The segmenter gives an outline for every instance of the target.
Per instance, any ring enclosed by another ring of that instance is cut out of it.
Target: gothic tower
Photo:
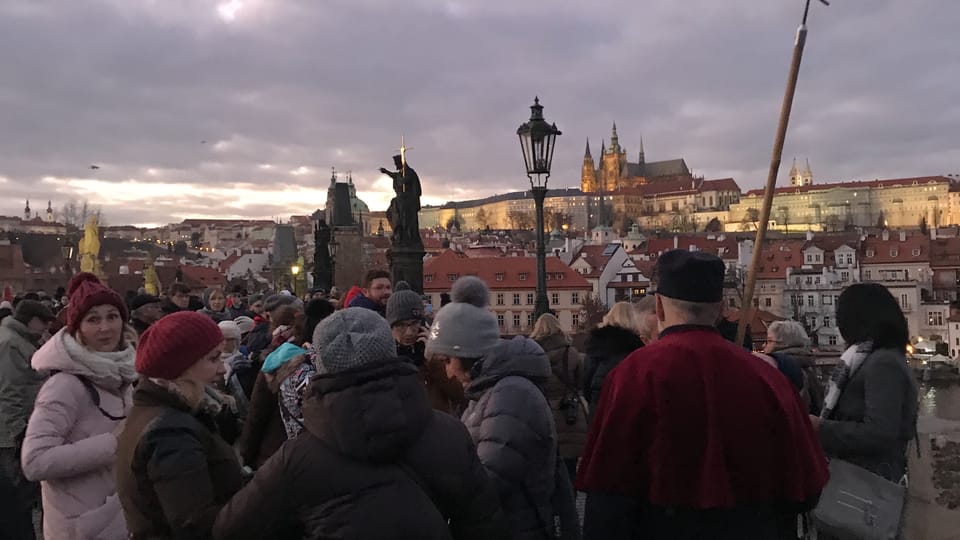
[[[612,130],[611,144],[608,149],[602,150],[601,167],[601,176],[600,181],[602,185],[602,189],[607,192],[614,191],[620,187],[623,174],[627,161],[626,152],[620,147],[615,121]]]
[[[645,163],[645,155],[644,150],[643,139],[641,135],[640,141],[639,158],[638,163],[642,165]]]
[[[806,159],[806,164],[804,169],[801,174],[802,174],[802,185],[808,186],[813,184],[813,176],[811,168],[809,163],[809,159]]]
[[[24,213],[24,217],[23,219],[28,222],[31,218],[31,211],[29,203],[29,201],[27,198]]]
[[[54,212],[52,208],[52,201],[48,200],[48,206],[46,210],[46,222],[51,223],[55,222],[54,221]]]
[[[790,185],[793,187],[799,187],[803,185],[802,177],[797,166],[797,162],[796,157],[794,157],[792,166],[789,173],[790,181]]]
[[[597,181],[595,164],[590,151],[589,139],[587,139],[585,153],[582,167],[581,180],[581,190],[586,193],[591,193],[597,191]]]

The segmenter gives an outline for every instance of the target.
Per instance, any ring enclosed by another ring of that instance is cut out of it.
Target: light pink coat
[[[86,369],[72,360],[58,339],[51,339],[35,353],[31,363],[35,369],[61,370],[45,382],[40,391],[27,428],[22,454],[23,472],[29,480],[42,482],[43,530],[45,540],[120,540],[128,537],[121,506],[116,491],[114,468],[118,440],[113,433],[119,423],[104,416],[95,405],[91,396],[78,377],[70,373],[83,373]],[[97,387],[102,408],[114,416],[124,416],[131,405],[131,390],[129,385],[121,392],[116,393]]]

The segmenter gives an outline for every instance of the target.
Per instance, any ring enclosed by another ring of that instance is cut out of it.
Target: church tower
[[[790,181],[790,185],[793,187],[798,187],[802,186],[802,177],[798,169],[796,157],[794,157],[792,166],[789,173]]]
[[[802,181],[802,185],[808,186],[813,184],[813,174],[809,163],[809,159],[806,159],[806,164],[804,169],[801,174]]]
[[[601,176],[600,181],[602,185],[602,190],[606,192],[616,191],[621,186],[621,182],[623,174],[627,161],[626,152],[620,146],[615,121],[613,124],[611,142],[609,148],[602,150],[601,167]]]
[[[585,153],[583,161],[581,177],[581,191],[588,193],[596,192],[598,188],[597,183],[595,164],[591,154],[589,139],[587,139]]]
[[[639,156],[638,163],[642,166],[645,162],[645,155],[644,150],[643,139],[641,135],[640,142]]]
[[[48,200],[48,206],[46,210],[46,222],[51,223],[55,222],[54,221],[54,212],[52,208],[52,201]]]
[[[31,218],[31,211],[29,203],[29,201],[27,198],[23,216],[24,215],[23,219],[28,222]]]

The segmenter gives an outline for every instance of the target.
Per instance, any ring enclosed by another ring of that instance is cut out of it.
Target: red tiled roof
[[[471,258],[490,257],[504,257],[504,252],[500,249],[493,246],[469,246],[463,250],[464,255]]]
[[[241,258],[241,255],[236,254],[232,254],[222,261],[219,265],[220,272],[227,272],[233,264]]]
[[[787,269],[802,266],[803,262],[802,248],[807,241],[799,239],[783,239],[765,243],[762,249],[760,262],[757,272],[757,279],[768,279],[785,280],[787,276]]]
[[[930,176],[923,177],[881,180],[844,182],[822,184],[816,184],[797,187],[793,186],[777,188],[774,192],[775,194],[804,193],[814,191],[820,191],[838,188],[873,188],[900,187],[933,183],[947,183],[951,180],[942,176]],[[764,192],[763,188],[745,192],[744,197],[753,197],[762,196]]]
[[[740,187],[733,178],[726,178],[722,179],[707,180],[703,181],[700,187],[700,191],[740,191]]]
[[[738,257],[738,246],[737,237],[730,235],[717,235],[711,240],[707,235],[689,235],[677,234],[677,249],[689,250],[691,245],[695,246],[698,251],[714,254],[724,259],[734,259]],[[646,246],[646,253],[654,255],[674,249],[674,236],[665,236],[661,238],[648,238]],[[723,236],[723,241],[719,240]]]
[[[582,259],[591,267],[591,272],[583,275],[587,277],[599,277],[612,256],[612,255],[603,256],[603,252],[608,248],[606,243],[601,245],[586,245],[582,246],[580,251],[572,262]]]
[[[445,292],[450,290],[454,281],[449,278],[473,274],[483,280],[491,290],[500,290],[535,289],[537,280],[536,267],[536,257],[501,257],[469,258],[450,249],[426,260],[424,264],[424,292]],[[548,289],[576,290],[581,289],[590,290],[591,286],[584,278],[557,258],[549,256],[546,260],[546,271],[548,275]],[[521,278],[521,274],[526,274],[526,279]]]
[[[224,286],[226,282],[225,276],[215,269],[207,267],[195,266],[183,266],[182,270],[184,278],[188,285],[192,283],[197,285],[207,287]]]
[[[862,252],[861,265],[927,262],[931,261],[930,240],[926,235],[915,234],[906,236],[905,240],[901,242],[898,234],[894,232],[887,241],[879,237],[868,237],[862,243]],[[918,250],[918,254],[914,254]]]

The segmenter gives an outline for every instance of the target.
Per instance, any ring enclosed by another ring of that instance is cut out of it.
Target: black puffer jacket
[[[553,496],[556,483],[557,437],[552,411],[540,385],[545,384],[551,373],[549,360],[541,347],[534,341],[524,337],[517,337],[508,341],[502,341],[472,369],[477,374],[465,390],[466,397],[471,400],[462,418],[477,445],[478,456],[490,475],[495,480],[514,540],[527,539],[545,539],[544,521],[553,519]]]
[[[621,362],[624,358],[637,349],[643,346],[643,342],[639,335],[629,330],[616,326],[604,326],[593,329],[590,334],[586,345],[585,372],[583,393],[591,408],[595,407],[599,401],[603,383],[608,373]]]
[[[484,472],[469,434],[454,417],[432,410],[415,366],[394,358],[343,372],[318,376],[309,384],[303,407],[305,430],[300,436],[289,441],[259,469],[254,479],[223,508],[214,527],[215,538],[235,540],[268,538],[271,529],[295,520],[304,528],[304,539],[499,539],[507,537],[504,519],[494,487]]]

